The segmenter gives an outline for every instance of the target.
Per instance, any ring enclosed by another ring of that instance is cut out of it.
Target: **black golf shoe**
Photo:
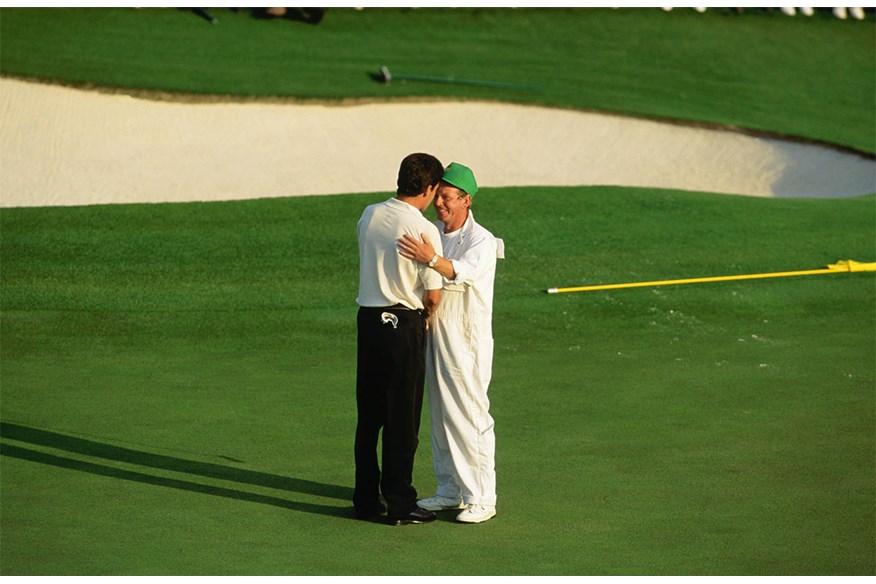
[[[388,520],[390,524],[397,525],[420,524],[431,522],[438,518],[434,512],[417,507],[417,508],[406,515],[398,517],[389,517]]]

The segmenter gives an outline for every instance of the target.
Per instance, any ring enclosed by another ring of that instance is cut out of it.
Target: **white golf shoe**
[[[496,511],[495,506],[473,504],[469,504],[457,517],[457,521],[465,523],[480,523],[490,519],[496,515]]]
[[[437,511],[455,509],[464,509],[465,507],[462,498],[456,498],[444,497],[437,494],[429,498],[417,501],[417,504],[420,508],[432,511]]]

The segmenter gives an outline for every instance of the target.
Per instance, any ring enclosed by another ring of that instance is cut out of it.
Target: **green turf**
[[[498,436],[499,517],[479,527],[456,525],[449,514],[430,526],[395,528],[350,520],[354,414],[355,220],[377,194],[200,204],[3,209],[0,215],[0,369],[1,375],[0,574],[550,574],[876,574],[874,563],[876,312],[872,272],[550,296],[547,287],[820,268],[839,259],[874,260],[874,196],[835,201],[768,200],[644,189],[484,189],[477,199],[478,219],[506,239],[508,254],[497,274],[495,375],[491,395]],[[68,82],[180,92],[316,98],[432,96],[511,100],[730,124],[823,140],[873,153],[875,57],[872,11],[866,23],[784,17],[760,12],[625,10],[333,10],[318,27],[215,9],[217,27],[180,10],[29,10],[0,9],[0,73]],[[541,94],[409,82],[382,86],[368,77],[385,63],[396,71],[544,85]],[[414,481],[424,495],[433,487],[426,414]]]
[[[363,207],[385,194],[212,203],[4,209],[0,215],[2,407],[1,574],[473,574],[870,574],[874,568],[874,426],[876,367],[874,275],[861,273],[548,296],[546,287],[819,268],[838,259],[874,260],[874,196],[843,200],[777,200],[627,188],[484,188],[475,202],[479,220],[506,240],[508,258],[498,266],[495,314],[496,359],[491,395],[496,425],[499,516],[481,526],[460,526],[447,514],[437,524],[395,528],[350,519],[355,365],[356,221]],[[433,489],[426,414],[414,482],[426,496]]]
[[[666,13],[658,9],[366,9],[330,9],[319,26],[281,20],[267,21],[252,18],[247,10],[212,9],[220,24],[214,26],[185,10],[133,9],[1,9],[0,14],[0,73],[60,81],[68,83],[195,93],[338,99],[348,98],[451,97],[506,100],[716,123],[824,141],[876,153],[876,29],[872,10],[865,21],[839,21],[825,11],[809,19],[750,9],[741,16],[726,8],[699,14],[687,8]],[[542,86],[541,92],[415,82],[384,85],[371,79],[383,64],[398,73]]]

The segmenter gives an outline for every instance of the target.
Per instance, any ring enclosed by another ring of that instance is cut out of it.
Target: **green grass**
[[[1,9],[0,14],[0,73],[86,85],[201,94],[290,97],[312,99],[428,97],[505,100],[720,124],[790,135],[849,147],[871,154],[876,153],[876,28],[871,10],[866,21],[839,21],[826,13],[810,18],[793,18],[751,9],[741,16],[725,8],[701,14],[686,8],[667,13],[657,9],[366,9],[329,9],[320,25],[253,19],[247,11],[212,9],[220,24],[214,26],[184,10],[132,9]],[[371,79],[383,64],[397,73],[540,85],[542,92],[400,81],[386,86]]]
[[[1,383],[0,573],[44,575],[284,575],[876,574],[874,508],[876,497],[876,290],[871,272],[560,295],[544,294],[549,287],[820,268],[839,259],[876,260],[876,197],[835,200],[774,200],[631,188],[484,188],[475,201],[479,220],[507,241],[496,279],[493,414],[496,419],[499,516],[481,526],[460,526],[448,514],[430,526],[395,528],[350,519],[355,413],[355,222],[364,207],[387,194],[211,203],[3,209],[0,215],[0,358]],[[66,83],[182,93],[317,99],[428,97],[507,100],[726,124],[821,140],[874,153],[876,32],[871,11],[866,23],[711,10],[702,16],[691,10],[329,10],[321,25],[254,20],[245,13],[216,8],[217,27],[181,10],[0,9],[0,73]],[[540,94],[415,82],[380,85],[368,76],[384,64],[403,72],[544,85]],[[414,482],[424,496],[434,487],[425,412]]]
[[[874,574],[874,386],[876,382],[876,307],[872,272],[550,296],[543,290],[555,286],[818,268],[839,259],[874,260],[874,196],[843,200],[776,200],[626,188],[483,189],[476,202],[479,220],[506,240],[508,258],[498,266],[495,314],[496,359],[491,396],[498,441],[499,517],[478,527],[459,526],[449,514],[430,526],[396,528],[351,520],[352,442],[355,423],[355,222],[363,208],[385,194],[212,203],[4,209],[0,218],[2,254],[2,519],[0,570],[4,574]],[[414,481],[423,495],[433,489],[426,413]]]

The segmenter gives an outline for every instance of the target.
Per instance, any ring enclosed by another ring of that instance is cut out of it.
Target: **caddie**
[[[488,388],[491,380],[493,351],[492,316],[494,286],[497,258],[503,257],[503,242],[475,221],[471,210],[472,200],[478,189],[473,172],[467,166],[454,162],[446,167],[434,204],[444,257],[438,254],[427,235],[421,233],[421,241],[406,234],[399,242],[400,254],[429,266],[443,276],[442,299],[431,321],[427,342],[426,373],[431,419],[431,438],[434,470],[438,484],[435,496],[418,501],[418,506],[432,511],[460,509],[457,520],[466,523],[481,523],[495,516],[497,499],[496,490],[494,421],[489,412]]]

